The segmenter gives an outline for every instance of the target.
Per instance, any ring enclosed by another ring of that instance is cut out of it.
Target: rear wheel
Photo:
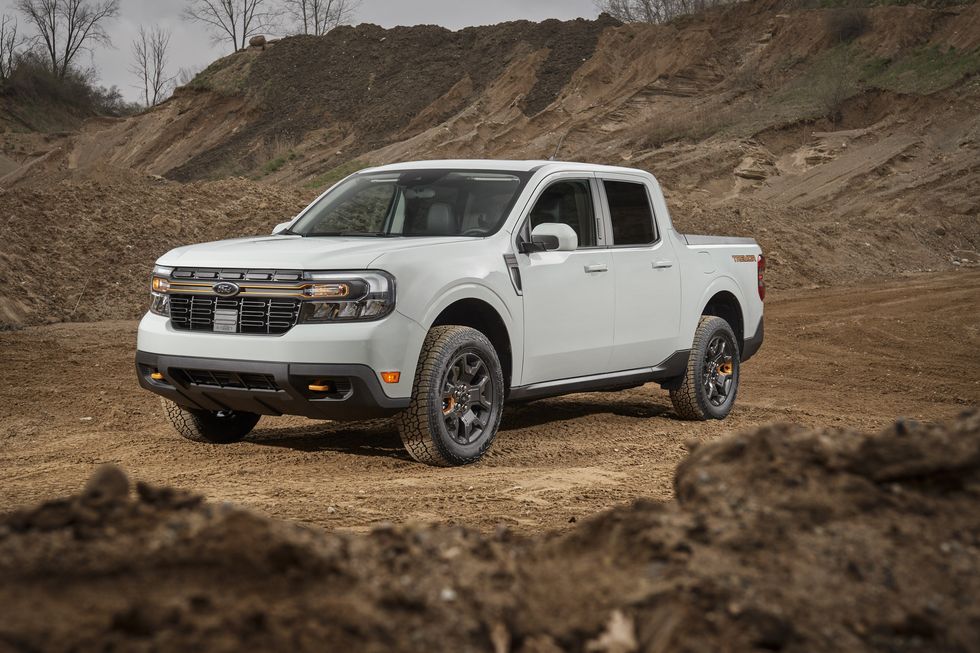
[[[737,394],[739,378],[740,354],[735,336],[729,324],[722,318],[703,315],[697,328],[685,375],[679,388],[670,391],[670,395],[676,412],[681,419],[695,420],[724,419],[732,410]]]
[[[408,408],[397,416],[396,421],[405,448],[415,460],[431,465],[446,466],[469,464],[479,460],[491,445],[499,427],[503,406],[504,384],[501,366],[493,346],[482,333],[471,328],[459,326],[438,326],[431,329],[425,340],[415,378],[411,402]]]
[[[233,411],[208,411],[197,409],[185,408],[167,399],[161,399],[165,415],[178,434],[192,441],[216,444],[227,444],[242,441],[259,421],[260,416],[253,413]]]

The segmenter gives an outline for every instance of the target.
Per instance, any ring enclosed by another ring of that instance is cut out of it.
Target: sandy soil
[[[737,409],[726,422],[686,423],[673,417],[667,393],[654,386],[618,393],[581,394],[508,408],[499,438],[483,464],[463,469],[430,469],[408,460],[390,423],[333,424],[294,418],[264,419],[247,442],[222,448],[182,441],[163,421],[156,398],[137,387],[132,369],[135,323],[130,321],[51,325],[0,334],[0,512],[77,490],[99,463],[117,462],[143,481],[199,491],[214,501],[230,501],[272,516],[334,528],[364,530],[381,522],[427,521],[460,524],[488,531],[503,523],[522,533],[563,528],[596,512],[643,496],[664,502],[672,497],[674,472],[690,441],[709,441],[771,422],[878,429],[898,416],[928,421],[948,418],[980,401],[980,381],[975,373],[980,347],[980,319],[977,312],[980,271],[910,276],[893,282],[856,287],[778,292],[767,304],[767,340],[759,356],[746,365]]]

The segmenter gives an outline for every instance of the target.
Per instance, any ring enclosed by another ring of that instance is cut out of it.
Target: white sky
[[[174,75],[182,67],[202,68],[213,60],[231,52],[228,44],[213,44],[209,35],[201,25],[185,22],[180,17],[186,0],[121,0],[120,16],[105,26],[115,46],[111,49],[98,48],[90,58],[87,54],[77,63],[87,65],[94,63],[103,85],[117,85],[128,99],[137,100],[140,95],[134,85],[135,81],[129,70],[131,45],[140,25],[160,25],[172,31],[169,68]],[[474,25],[482,25],[520,19],[539,21],[549,18],[571,19],[577,17],[594,18],[597,14],[593,0],[362,0],[354,23],[373,23],[388,27],[397,25],[438,24],[454,29]],[[0,0],[0,11],[12,15],[14,0]],[[21,31],[27,27],[21,18]]]

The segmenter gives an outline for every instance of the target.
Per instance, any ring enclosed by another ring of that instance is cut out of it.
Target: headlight
[[[151,282],[151,292],[152,298],[150,307],[150,311],[155,314],[167,317],[170,317],[170,304],[169,297],[163,293],[169,292],[170,286],[169,277],[174,268],[159,266],[154,266]]]
[[[153,293],[151,304],[149,309],[152,313],[166,317],[170,317],[170,297],[167,295],[157,293]]]
[[[300,315],[300,322],[313,322],[360,321],[376,320],[391,314],[395,304],[395,279],[385,272],[308,272],[304,274],[304,280],[314,282],[304,291],[311,299],[304,301]]]

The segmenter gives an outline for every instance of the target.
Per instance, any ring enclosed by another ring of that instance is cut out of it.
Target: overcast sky
[[[131,45],[140,25],[160,25],[173,31],[170,50],[170,69],[175,73],[181,68],[202,68],[216,58],[231,53],[229,44],[213,44],[208,33],[200,25],[190,24],[181,19],[181,11],[187,0],[121,0],[120,16],[106,26],[115,49],[98,48],[91,56],[78,63],[93,64],[99,70],[102,85],[117,85],[128,99],[137,100],[140,96],[129,68],[131,57]],[[362,0],[355,23],[368,22],[388,27],[398,25],[437,24],[456,29],[467,26],[491,24],[515,19],[543,20],[549,18],[595,17],[597,13],[593,0]],[[13,13],[14,0],[0,0],[3,13]],[[21,19],[21,30],[27,28]]]

